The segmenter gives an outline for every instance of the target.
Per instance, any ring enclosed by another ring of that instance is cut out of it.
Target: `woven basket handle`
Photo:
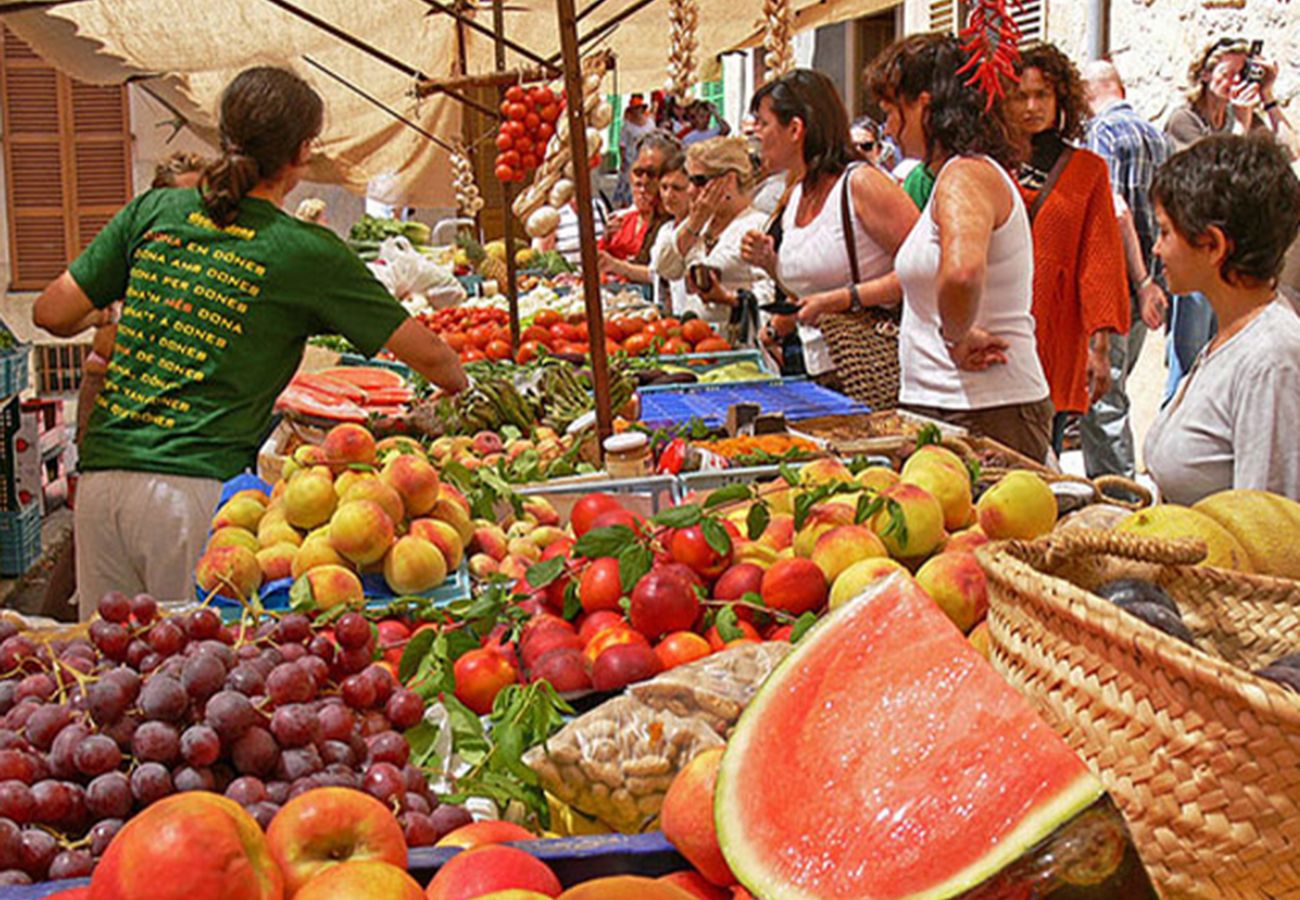
[[[1152,505],[1154,498],[1150,491],[1140,483],[1122,476],[1114,475],[1102,475],[1092,480],[1097,493],[1109,503],[1131,509],[1141,509]],[[1140,498],[1136,501],[1128,501],[1108,490],[1115,490],[1121,494],[1127,494]]]
[[[1047,537],[1046,561],[1050,564],[1088,554],[1104,554],[1142,562],[1170,565],[1199,563],[1206,557],[1207,549],[1204,541],[1189,538],[1169,539],[1150,537],[1111,530],[1072,529],[1053,533]]]

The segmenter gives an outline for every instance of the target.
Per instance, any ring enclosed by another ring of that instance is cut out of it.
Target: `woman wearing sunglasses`
[[[693,312],[730,335],[733,344],[754,345],[757,339],[757,305],[771,302],[775,293],[772,281],[767,274],[741,257],[741,240],[748,231],[764,228],[765,216],[751,205],[754,174],[746,139],[737,136],[708,138],[687,148],[686,171],[689,183],[690,211],[676,229],[674,247],[686,262],[687,290],[683,312]]]
[[[680,143],[671,135],[661,131],[652,131],[642,137],[637,148],[637,155],[629,173],[633,205],[611,224],[611,229],[598,243],[598,262],[601,273],[641,284],[650,284],[652,280],[649,261],[656,233],[667,218],[660,206],[659,179],[668,156],[680,152]]]

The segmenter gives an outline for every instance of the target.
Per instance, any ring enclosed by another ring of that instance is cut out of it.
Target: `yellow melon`
[[[1211,518],[1234,536],[1243,547],[1256,573],[1300,580],[1300,547],[1294,538],[1300,531],[1300,504],[1286,497],[1259,490],[1242,489],[1219,492],[1193,504],[1193,509]]]
[[[1253,571],[1248,554],[1240,542],[1225,528],[1209,516],[1190,508],[1171,504],[1159,504],[1133,513],[1116,527],[1118,531],[1127,532],[1149,537],[1171,538],[1198,538],[1204,541],[1208,550],[1204,565],[1247,572]]]

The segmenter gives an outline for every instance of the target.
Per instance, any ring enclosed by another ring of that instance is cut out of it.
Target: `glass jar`
[[[640,432],[626,432],[608,437],[603,443],[606,469],[611,478],[637,478],[649,475],[653,469],[648,435]]]

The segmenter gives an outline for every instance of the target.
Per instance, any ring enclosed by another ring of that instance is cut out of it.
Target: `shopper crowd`
[[[1129,104],[1121,74],[1106,60],[1080,67],[1051,43],[1024,46],[1004,98],[988,110],[985,97],[959,71],[968,58],[956,38],[933,34],[905,38],[885,50],[865,71],[866,88],[884,120],[850,119],[833,82],[820,72],[799,68],[757,90],[737,138],[707,102],[633,96],[621,135],[636,226],[626,225],[644,266],[602,257],[603,271],[651,285],[665,310],[714,322],[741,346],[761,347],[784,374],[810,377],[880,408],[901,407],[971,428],[1039,461],[1060,453],[1076,427],[1087,474],[1135,476],[1135,452],[1128,383],[1149,329],[1168,329],[1168,383],[1164,408],[1147,438],[1146,464],[1164,495],[1186,502],[1228,487],[1258,487],[1300,497],[1300,456],[1283,437],[1300,371],[1297,310],[1279,291],[1279,280],[1298,227],[1295,134],[1272,92],[1278,68],[1240,38],[1217,39],[1192,61],[1185,98],[1160,129]]]

